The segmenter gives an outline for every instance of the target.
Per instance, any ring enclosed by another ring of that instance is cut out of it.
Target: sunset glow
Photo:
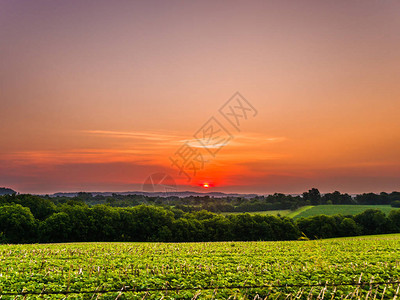
[[[350,193],[391,191],[399,189],[400,181],[400,38],[400,3],[395,1],[338,2],[312,1],[299,2],[259,1],[140,2],[18,1],[5,0],[0,3],[0,33],[2,46],[0,129],[0,186],[10,187],[19,192],[48,193],[63,191],[139,191],[146,178],[157,171],[173,176],[178,190],[260,193],[300,193],[314,186],[325,192],[337,190]],[[219,110],[238,90],[254,109],[237,118],[240,128],[224,118]],[[207,138],[197,139],[202,127],[213,118],[225,129],[227,138],[206,147]],[[198,169],[186,163],[185,167],[191,179],[174,164],[174,157],[182,156],[184,145],[191,147]]]

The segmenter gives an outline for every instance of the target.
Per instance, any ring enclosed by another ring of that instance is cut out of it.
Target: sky
[[[350,193],[376,192],[400,190],[400,1],[83,1],[33,1],[1,0],[0,8],[0,185],[23,193],[47,193],[75,191],[141,191],[146,180],[168,177],[171,184],[178,190],[254,193],[300,193],[314,187],[323,192],[340,191]],[[155,185],[155,189],[165,189],[164,185]]]

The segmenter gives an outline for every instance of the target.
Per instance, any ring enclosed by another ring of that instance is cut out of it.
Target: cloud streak
[[[142,132],[138,131],[122,131],[100,130],[82,130],[81,132],[86,134],[112,138],[125,138],[140,139],[144,140],[165,142],[170,141],[175,141],[183,136],[174,135],[156,132],[152,132],[146,131]]]

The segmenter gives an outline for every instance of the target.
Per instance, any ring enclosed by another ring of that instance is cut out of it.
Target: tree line
[[[71,242],[116,241],[134,241],[148,242],[152,241],[169,242],[214,241],[252,241],[263,240],[267,241],[282,240],[311,239],[400,232],[400,209],[391,211],[388,215],[379,210],[367,210],[360,214],[353,216],[327,216],[323,215],[300,219],[296,221],[289,218],[264,215],[251,215],[247,213],[239,214],[223,215],[203,210],[187,212],[170,206],[145,205],[143,204],[132,207],[117,207],[101,204],[90,206],[81,201],[73,199],[57,205],[48,199],[39,196],[15,195],[0,196],[0,243]]]
[[[143,204],[152,205],[172,206],[180,209],[186,212],[205,210],[218,213],[225,212],[250,212],[272,210],[294,210],[300,207],[310,205],[338,204],[367,205],[391,205],[394,207],[400,207],[400,192],[387,193],[383,192],[378,194],[372,193],[366,193],[353,196],[346,193],[341,193],[337,191],[331,193],[321,194],[318,189],[314,188],[299,195],[288,195],[280,193],[264,196],[256,196],[251,198],[227,196],[227,197],[216,198],[208,196],[195,196],[179,197],[175,196],[159,197],[152,197],[133,194],[127,195],[113,194],[110,196],[97,195],[93,196],[91,193],[81,192],[74,197],[60,197],[44,196],[56,205],[66,203],[72,200],[84,202],[90,206],[100,204],[104,204],[115,207],[130,207]]]

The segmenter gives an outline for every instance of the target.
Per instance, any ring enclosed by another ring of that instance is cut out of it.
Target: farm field
[[[308,210],[314,206],[304,206],[302,207],[301,207],[296,210],[292,211],[287,215],[286,216],[291,218],[295,218],[298,215],[307,210]]]
[[[289,210],[272,210],[264,211],[246,212],[252,215],[269,215],[278,216],[278,215],[283,217],[284,216],[288,217],[293,218],[304,211],[305,211],[315,206],[303,206],[293,211]],[[222,215],[241,214],[245,212],[223,212]]]
[[[296,296],[301,299],[308,299],[311,294],[315,298],[326,299],[346,297],[355,299],[362,298],[393,298],[398,290],[399,284],[382,284],[385,282],[398,280],[400,276],[400,234],[310,241],[260,242],[171,243],[80,243],[62,244],[0,245],[0,293],[3,299],[24,299],[23,292],[35,292],[42,295],[27,294],[25,299],[65,299],[106,299],[204,299],[257,299],[257,297],[277,299],[284,299]],[[69,292],[72,294],[45,294],[53,292]],[[365,287],[353,284],[359,282],[366,283]],[[329,284],[345,284],[334,287]],[[124,287],[126,291],[118,293]],[[317,285],[312,287],[303,285]]]
[[[394,208],[389,205],[320,205],[316,206],[312,206],[296,215],[292,216],[294,219],[319,215],[335,215],[339,214],[346,215],[355,215],[363,212],[368,209],[379,209],[387,214]]]
[[[273,210],[265,211],[247,212],[251,215],[269,215],[278,216],[278,215],[296,219],[304,217],[309,217],[323,214],[326,215],[335,215],[339,214],[346,215],[355,215],[363,212],[368,209],[378,209],[382,210],[386,215],[394,208],[389,205],[320,205],[318,206],[305,206],[301,207],[294,211],[288,210]],[[220,213],[226,215],[236,214],[240,214],[243,212],[236,212],[232,213]]]

